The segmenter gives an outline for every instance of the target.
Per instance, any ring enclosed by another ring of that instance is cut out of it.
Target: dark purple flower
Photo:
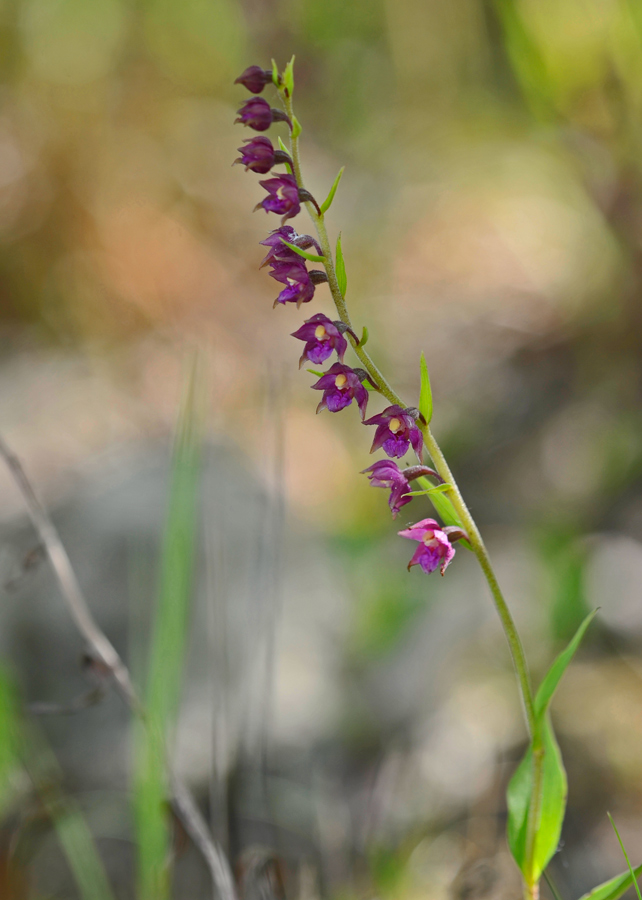
[[[241,84],[253,94],[257,94],[261,93],[266,85],[272,82],[272,72],[269,70],[265,70],[258,66],[249,66],[234,82],[234,84]]]
[[[238,111],[238,117],[234,123],[241,123],[252,128],[257,131],[266,131],[274,121],[285,121],[291,126],[290,120],[285,113],[277,109],[271,108],[267,101],[259,97],[251,97]]]
[[[360,375],[365,374],[340,363],[335,363],[311,388],[318,390],[323,390],[323,397],[317,408],[317,413],[326,408],[332,412],[336,412],[350,405],[355,398],[363,420],[368,399],[368,392],[363,385]]]
[[[371,453],[382,447],[387,455],[394,458],[401,458],[406,454],[411,444],[419,458],[421,458],[422,436],[414,418],[408,410],[396,405],[392,405],[380,413],[366,420],[365,425],[378,425],[371,449]]]
[[[256,209],[262,208],[269,212],[273,212],[284,217],[283,220],[296,216],[300,211],[299,191],[296,180],[291,174],[284,174],[276,177],[258,182],[268,192],[268,196],[257,205]]]
[[[299,329],[291,334],[296,338],[306,342],[303,353],[299,362],[299,368],[306,359],[315,364],[323,363],[335,350],[341,363],[347,348],[347,342],[336,323],[332,322],[325,314],[316,314],[305,322]]]
[[[298,308],[302,303],[310,302],[315,293],[315,284],[302,259],[294,254],[297,258],[292,261],[276,261],[272,263],[273,270],[270,274],[274,279],[286,286],[275,300],[274,305],[292,302],[296,303]]]
[[[431,573],[439,567],[443,576],[446,569],[455,554],[455,549],[450,542],[467,536],[462,530],[454,525],[443,528],[433,519],[425,519],[398,533],[402,537],[417,541],[419,545],[408,565],[408,569],[415,565],[420,565],[424,572]]]
[[[264,136],[258,136],[243,142],[248,145],[237,149],[242,155],[233,164],[244,164],[246,171],[251,170],[259,174],[266,174],[275,165],[280,163],[291,162],[289,155],[283,151],[274,149],[270,140]]]
[[[412,489],[408,480],[393,460],[381,460],[361,472],[367,474],[372,486],[390,489],[389,505],[394,519],[397,515],[400,508],[410,502],[412,498],[406,494]]]
[[[276,261],[301,261],[302,257],[285,245],[284,240],[303,249],[314,247],[318,255],[322,255],[321,249],[316,241],[310,235],[299,235],[291,225],[284,225],[277,229],[272,231],[268,237],[259,243],[270,248],[260,267],[272,264]]]

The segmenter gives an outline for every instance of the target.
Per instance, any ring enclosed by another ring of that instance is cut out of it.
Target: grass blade
[[[610,813],[607,813],[610,822],[618,840],[627,864],[632,882],[634,886],[639,900],[642,900],[642,897],[635,873],[629,859],[628,855],[613,819]]]
[[[631,886],[631,871],[627,871],[597,886],[579,899],[581,900],[618,900]],[[632,870],[635,880],[642,875],[642,864]]]
[[[142,900],[161,900],[168,895],[169,820],[166,805],[168,793],[165,762],[165,739],[176,718],[179,702],[191,597],[197,518],[197,498],[200,467],[200,421],[196,364],[190,374],[177,428],[173,457],[169,501],[162,552],[160,585],[151,645],[146,694],[146,722],[135,724],[136,767],[134,796],[138,850],[138,897]]]

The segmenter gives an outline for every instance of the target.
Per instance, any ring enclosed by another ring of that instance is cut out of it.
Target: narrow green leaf
[[[420,389],[419,410],[428,425],[431,421],[433,410],[433,404],[431,387],[429,374],[427,364],[422,350],[420,361],[421,383]]]
[[[347,286],[347,277],[345,267],[345,263],[342,250],[341,239],[341,234],[338,235],[336,249],[336,272],[339,288],[342,296],[345,297]]]
[[[202,426],[200,388],[195,362],[188,379],[177,428],[172,463],[168,508],[162,549],[159,593],[154,621],[145,699],[147,712],[146,723],[136,722],[134,731],[136,756],[134,799],[138,853],[138,884],[137,897],[141,900],[166,900],[169,896],[170,822],[166,810],[167,784],[165,760],[165,736],[175,723],[178,710],[191,604],[193,571],[197,534],[201,432]]]
[[[427,494],[430,500],[437,513],[445,525],[457,526],[463,530],[465,530],[450,499],[445,493],[438,492]],[[429,482],[427,478],[422,476],[416,480],[426,490],[432,489],[433,485]],[[469,540],[461,539],[458,544],[472,550]]]
[[[452,484],[444,483],[432,487],[428,489],[417,491],[408,492],[403,496],[412,496],[429,495],[446,491],[452,488]]]
[[[300,248],[294,244],[288,242],[282,239],[282,243],[295,252],[300,256],[309,261],[313,262],[322,263],[326,261],[323,256],[312,254]]]
[[[632,882],[634,886],[639,900],[642,900],[642,897],[633,868],[631,864],[626,850],[617,828],[611,815],[608,811],[607,813],[608,817],[615,833],[619,843],[628,866]]]
[[[277,65],[275,60],[272,58],[272,80],[274,85],[278,88],[280,87],[279,74]]]
[[[580,898],[580,900],[618,900],[631,886],[631,873],[628,871],[597,886]],[[632,870],[636,879],[642,875],[642,864]]]
[[[364,326],[362,331],[362,335],[360,340],[359,342],[359,346],[362,347],[366,344],[369,338],[369,334],[368,330],[366,326]]]
[[[333,201],[345,168],[345,166],[340,169],[334,181],[329,193],[327,197],[320,207],[322,215],[330,208]]]
[[[291,133],[292,139],[298,138],[302,132],[302,127],[298,119],[294,115],[292,122],[293,127]]]
[[[574,656],[587,629],[597,612],[596,609],[585,618],[566,648],[555,660],[541,684],[535,698],[535,713],[538,718],[542,717],[547,710],[556,689],[566,669]]]
[[[308,372],[318,377],[322,377],[325,373],[317,370],[311,369],[307,369]]]
[[[294,54],[291,59],[287,64],[283,73],[283,83],[290,97],[292,96],[294,89],[294,78],[293,69],[295,58]]]
[[[64,852],[83,900],[113,900],[114,897],[101,860],[97,853],[93,838],[82,815],[72,802],[68,800],[62,806],[48,802],[47,809],[52,818],[56,834]]]
[[[534,759],[532,743],[509,783],[507,794],[508,806],[508,842],[512,853],[527,883],[531,884],[538,881],[556,850],[559,842],[566,804],[567,782],[560,752],[548,716],[544,716],[540,724],[543,755],[539,818],[536,824],[534,849],[532,861],[527,860],[528,853],[527,842],[529,813],[533,800]]]
[[[278,138],[278,143],[281,150],[291,156],[291,150],[286,145],[283,141],[279,135]],[[293,170],[291,165],[287,162],[284,162],[285,165],[290,174],[293,174]]]

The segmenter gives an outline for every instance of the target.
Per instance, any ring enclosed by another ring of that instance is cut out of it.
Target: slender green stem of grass
[[[467,507],[447,462],[428,425],[421,425],[426,448],[440,476],[451,486],[447,493],[458,515],[488,583],[509,646],[520,691],[526,721],[531,737],[535,731],[535,716],[532,690],[524,650],[511,614],[500,588],[487,551],[478,528]],[[331,293],[340,319],[354,332],[345,299],[339,288],[332,251],[323,215],[318,213],[312,202],[306,202],[306,207],[315,226],[324,258],[324,264]],[[403,407],[407,406],[389,384],[364,347],[348,332],[351,345],[375,386],[392,403]],[[298,137],[292,135],[291,140],[291,152],[294,174],[300,188],[304,186],[302,174]],[[292,98],[280,90],[289,119],[294,122]]]

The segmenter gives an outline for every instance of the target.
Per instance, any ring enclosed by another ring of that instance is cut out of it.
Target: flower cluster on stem
[[[446,541],[453,552],[423,554],[412,558],[425,571],[444,570],[454,555],[454,541],[464,539],[476,555],[487,581],[509,645],[519,685],[529,732],[533,733],[535,720],[533,696],[523,648],[511,615],[498,583],[482,537],[426,420],[413,408],[407,406],[385,378],[354,331],[338,276],[325,223],[325,214],[332,200],[333,191],[321,207],[304,187],[299,150],[300,126],[294,114],[292,99],[293,80],[291,63],[281,75],[272,70],[271,79],[279,93],[284,110],[273,110],[266,101],[257,108],[255,97],[240,108],[238,122],[263,132],[276,122],[286,122],[290,135],[289,159],[274,157],[274,164],[284,164],[288,170],[285,174],[260,182],[269,194],[257,206],[284,218],[280,229],[275,229],[264,243],[271,248],[263,264],[272,266],[272,275],[286,285],[277,298],[278,305],[309,302],[315,294],[313,288],[323,281],[327,282],[339,320],[311,318],[292,335],[306,342],[302,359],[313,361],[313,354],[323,355],[327,359],[334,351],[343,369],[335,374],[331,369],[323,373],[313,389],[321,389],[321,381],[330,376],[323,386],[325,403],[321,402],[319,408],[337,412],[356,400],[365,426],[377,425],[371,450],[381,449],[389,458],[387,474],[369,476],[371,485],[390,489],[389,506],[394,517],[418,492],[408,491],[390,466],[411,447],[421,464],[426,449],[436,471],[438,484],[431,487],[430,472],[419,476],[426,493],[442,488],[453,512],[453,521],[444,526],[427,526],[425,518],[404,531],[425,527],[422,546],[429,547],[424,538],[432,530],[433,536],[426,539],[446,549]],[[284,231],[286,221],[297,216],[304,205],[316,229],[318,241],[309,236]],[[258,94],[270,81],[267,70],[252,66],[236,80]],[[361,392],[357,396],[357,379],[365,390],[372,390],[386,398],[389,406],[365,420],[366,401]],[[329,322],[350,345],[363,367],[351,370],[350,379],[342,360],[346,350],[336,334],[327,327]],[[262,170],[272,158],[268,147],[263,146],[244,155],[250,162],[259,157]],[[305,261],[310,255],[305,248],[316,249],[314,259],[323,263],[324,271],[307,271]],[[400,474],[409,482],[408,469]],[[241,156],[241,160],[249,171],[253,170]],[[300,258],[287,256],[286,250]]]

